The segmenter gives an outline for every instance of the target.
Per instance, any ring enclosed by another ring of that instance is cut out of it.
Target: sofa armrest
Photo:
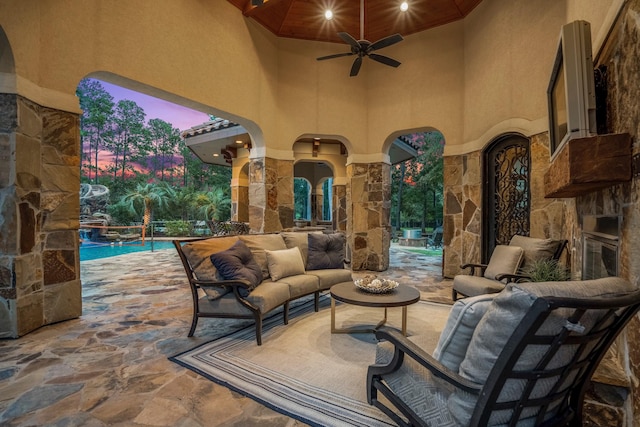
[[[462,377],[455,372],[449,369],[417,345],[405,337],[398,331],[394,329],[384,327],[376,331],[376,338],[379,340],[386,340],[394,345],[394,355],[392,360],[386,365],[370,365],[367,374],[367,389],[369,394],[374,379],[396,371],[401,367],[405,355],[414,360],[431,372],[434,376],[443,380],[451,384],[457,388],[472,394],[479,394],[482,385],[470,381]]]
[[[476,269],[478,269],[478,276],[483,276],[485,271],[487,267],[487,264],[466,263],[468,264],[461,265],[460,268],[464,270],[468,268],[470,269],[470,275],[475,276],[476,274]]]

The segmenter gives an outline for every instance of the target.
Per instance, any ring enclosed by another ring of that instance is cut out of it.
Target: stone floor
[[[0,340],[0,426],[182,426],[300,426],[304,424],[278,413],[169,361],[167,358],[252,322],[236,320],[201,319],[194,337],[186,337],[191,318],[191,300],[181,264],[174,250],[163,250],[82,262],[81,269],[83,288],[83,314],[80,318],[41,328],[17,340]],[[393,245],[390,254],[391,267],[384,275],[417,287],[425,299],[447,302],[450,292],[450,282],[441,278],[441,257],[417,255],[406,248]]]

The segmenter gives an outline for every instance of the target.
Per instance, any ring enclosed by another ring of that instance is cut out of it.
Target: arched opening
[[[498,137],[486,147],[483,153],[483,180],[486,184],[483,194],[483,219],[482,262],[487,262],[496,245],[508,244],[512,236],[516,234],[528,236],[530,227],[530,204],[531,196],[530,183],[531,165],[530,142],[528,138],[518,134],[506,134]]]
[[[395,132],[385,143],[391,165],[391,197],[390,222],[392,229],[392,241],[397,240],[404,245],[420,247],[431,246],[435,249],[441,249],[444,199],[443,159],[444,137],[439,131],[428,127]]]

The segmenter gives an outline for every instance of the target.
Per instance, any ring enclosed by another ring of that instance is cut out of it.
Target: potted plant
[[[565,266],[560,264],[557,260],[547,259],[534,261],[529,268],[525,272],[529,279],[533,282],[562,281],[570,280],[570,272]]]

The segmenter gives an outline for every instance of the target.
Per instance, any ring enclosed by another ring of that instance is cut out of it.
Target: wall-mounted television
[[[575,21],[562,27],[556,55],[547,92],[548,100],[550,144],[550,150],[552,158],[557,154],[562,146],[570,139],[587,137],[597,134],[596,111],[596,102],[590,24],[585,21]]]

